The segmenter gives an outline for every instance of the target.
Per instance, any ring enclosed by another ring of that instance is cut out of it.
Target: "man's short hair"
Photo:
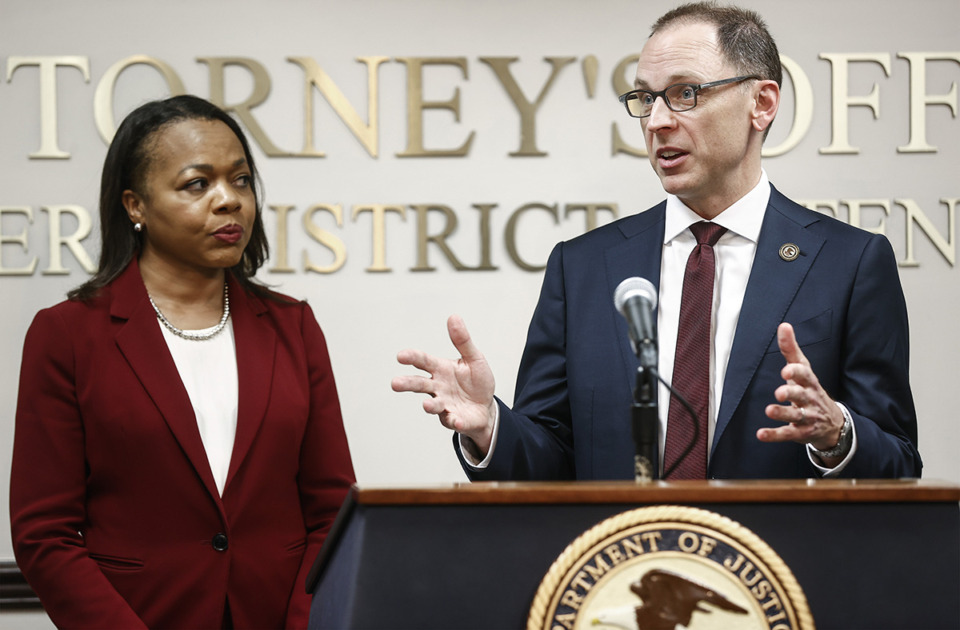
[[[717,29],[719,46],[725,58],[736,67],[738,74],[745,75],[755,75],[767,80],[773,80],[782,87],[782,67],[778,50],[775,42],[761,16],[754,11],[733,6],[719,6],[713,2],[695,2],[682,5],[666,13],[655,22],[651,30],[651,36],[675,24],[706,23],[714,25]]]

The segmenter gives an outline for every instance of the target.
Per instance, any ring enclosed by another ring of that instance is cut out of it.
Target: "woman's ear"
[[[128,189],[123,191],[121,198],[122,203],[132,223],[141,225],[145,223],[144,206],[143,200],[140,195]]]

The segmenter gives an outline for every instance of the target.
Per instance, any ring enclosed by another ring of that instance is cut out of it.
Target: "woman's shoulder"
[[[275,304],[282,308],[285,307],[301,307],[306,305],[306,301],[272,289],[266,289],[264,297],[265,301]]]
[[[38,311],[34,316],[26,333],[24,342],[25,355],[29,349],[48,355],[66,351],[85,338],[91,338],[109,326],[109,307],[102,307],[102,300],[95,298],[88,300],[67,299]]]
[[[106,295],[108,289],[104,288],[88,299],[79,299],[69,298],[53,305],[42,309],[35,314],[34,321],[47,322],[52,320],[75,321],[93,316],[100,312],[107,311],[109,307],[109,299]]]
[[[256,314],[267,314],[281,327],[289,325],[299,328],[305,319],[313,319],[312,310],[306,300],[299,299],[290,295],[265,287],[258,287],[259,290],[253,291],[247,289],[244,293],[245,299],[252,311]]]
[[[248,300],[253,304],[255,309],[260,310],[260,309],[272,311],[290,311],[290,312],[302,310],[306,304],[305,300],[301,300],[289,295],[261,285],[256,287],[256,289],[247,288],[243,291]]]

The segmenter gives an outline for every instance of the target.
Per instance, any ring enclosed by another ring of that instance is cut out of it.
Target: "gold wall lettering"
[[[927,61],[950,61],[960,64],[960,52],[952,53],[924,52],[898,52],[898,58],[906,59],[910,66],[910,140],[908,144],[897,148],[900,153],[925,152],[935,153],[938,149],[926,142],[926,107],[930,105],[941,105],[949,107],[953,118],[957,118],[957,83],[952,83],[949,93],[944,95],[929,95],[926,91],[926,79]]]
[[[329,231],[318,228],[313,222],[313,216],[319,212],[327,212],[334,217],[337,227],[343,227],[342,205],[337,204],[317,204],[310,207],[304,217],[303,223],[305,231],[316,241],[328,249],[334,256],[333,262],[325,266],[319,266],[312,264],[305,250],[302,257],[304,271],[327,274],[332,273],[342,268],[346,261],[347,255],[346,246],[341,239]],[[287,255],[284,250],[284,260]],[[286,242],[283,247],[286,249]]]
[[[446,109],[453,112],[455,121],[460,123],[460,87],[455,88],[452,97],[445,101],[425,101],[423,97],[423,67],[433,65],[451,65],[461,69],[464,79],[468,78],[467,60],[463,57],[451,58],[435,58],[402,57],[395,59],[407,66],[407,145],[404,151],[397,153],[396,157],[452,157],[467,156],[476,133],[472,130],[466,140],[457,149],[428,149],[424,147],[423,112],[427,109]]]
[[[307,57],[286,57],[287,61],[299,67],[303,74],[304,127],[302,149],[298,152],[275,145],[252,111],[266,101],[271,91],[271,78],[263,63],[247,57],[197,57],[196,62],[208,65],[210,99],[239,118],[254,140],[268,157],[324,157],[324,151],[316,146],[313,90],[318,91],[372,159],[379,157],[380,66],[391,61],[387,56],[356,57],[367,68],[366,122],[317,60]],[[457,85],[448,100],[428,101],[424,99],[425,67],[444,65],[459,68],[464,80],[469,80],[469,63],[466,57],[397,57],[392,60],[406,66],[406,147],[396,157],[467,157],[477,133],[471,129],[458,147],[427,148],[424,143],[424,112],[433,109],[448,110],[456,123],[461,123],[461,91]],[[818,56],[831,65],[830,105],[831,117],[831,142],[819,150],[821,154],[858,154],[860,149],[851,143],[848,112],[851,107],[867,107],[875,119],[880,119],[880,83],[874,83],[868,95],[852,95],[849,91],[850,75],[863,64],[879,65],[885,79],[893,76],[891,53],[882,52],[824,53]],[[959,101],[956,81],[946,94],[927,94],[927,70],[930,63],[960,63],[960,52],[947,51],[897,52],[909,64],[909,142],[896,148],[897,153],[936,153],[937,147],[927,141],[927,107],[947,107],[956,119]],[[11,83],[18,68],[37,67],[40,74],[40,148],[28,155],[32,159],[68,159],[71,155],[59,147],[57,115],[59,105],[57,93],[58,67],[80,69],[85,83],[91,82],[88,56],[10,56],[7,61],[6,81]],[[546,157],[549,153],[538,148],[536,136],[536,116],[562,71],[577,57],[544,57],[552,70],[533,101],[528,98],[509,68],[519,57],[479,57],[479,61],[491,68],[520,117],[519,146],[509,157]],[[186,87],[173,67],[159,59],[137,54],[112,64],[97,83],[94,96],[95,123],[105,143],[114,135],[113,103],[118,76],[129,66],[141,64],[157,69],[173,94],[186,93]],[[764,157],[780,157],[798,146],[812,126],[816,92],[803,68],[787,56],[781,56],[786,76],[791,80],[794,109],[788,136],[777,146],[764,149]],[[249,97],[238,103],[225,103],[226,70],[234,66],[249,73],[253,86]],[[632,89],[632,74],[638,55],[625,56],[615,64],[611,80],[613,95]],[[611,155],[646,157],[645,148],[632,146],[623,139],[616,121],[611,124]],[[583,59],[587,98],[593,98],[592,82],[596,77],[598,62],[595,56],[587,55]]]
[[[72,67],[81,70],[85,84],[90,82],[89,58],[85,56],[10,56],[7,63],[7,82],[11,82],[14,72],[19,68],[25,66],[38,66],[40,75],[40,119],[41,123],[40,136],[40,148],[28,156],[32,159],[69,159],[70,154],[60,149],[58,143],[57,96],[57,76],[56,72],[58,67]]]
[[[66,246],[73,256],[88,273],[93,273],[96,267],[89,254],[80,243],[90,235],[93,225],[90,214],[85,208],[77,205],[53,205],[40,208],[50,216],[48,220],[49,266],[43,271],[43,275],[69,275],[69,271],[62,263],[62,246]],[[71,235],[61,235],[64,215],[70,215],[77,224],[77,228]]]
[[[232,112],[243,124],[245,128],[265,153],[271,157],[284,157],[293,155],[292,152],[281,150],[268,138],[265,132],[250,110],[260,105],[268,98],[271,87],[270,77],[266,69],[260,62],[253,59],[241,57],[198,57],[196,61],[206,64],[209,69],[210,99],[209,100],[228,112]],[[228,104],[225,99],[225,71],[228,66],[235,66],[243,68],[249,72],[253,81],[252,93],[244,102]]]
[[[890,76],[890,55],[886,53],[823,53],[819,57],[830,62],[832,69],[832,141],[830,145],[819,150],[823,154],[858,154],[860,150],[849,143],[849,122],[847,114],[849,108],[855,106],[866,107],[870,109],[875,120],[879,118],[879,87],[875,82],[869,95],[863,96],[852,96],[848,94],[849,76],[849,65],[854,62],[871,62],[880,65],[886,77]]]
[[[448,240],[460,226],[461,213],[446,204],[353,204],[350,213],[351,224],[359,224],[362,216],[370,215],[371,262],[364,270],[371,273],[394,271],[388,263],[388,216],[395,215],[405,223],[409,207],[417,216],[413,234],[408,230],[396,233],[392,239],[413,238],[416,254],[409,271],[438,271],[429,257],[430,246],[437,247],[454,271],[495,271],[500,268],[494,258],[492,212],[498,208],[496,203],[470,204],[478,214],[476,229],[468,232],[468,238],[477,238],[480,261],[474,266],[465,265]],[[900,267],[916,267],[920,264],[916,257],[916,231],[920,231],[950,267],[956,266],[956,215],[960,196],[939,199],[945,210],[946,229],[941,233],[934,219],[911,198],[879,199],[814,199],[799,201],[805,206],[874,233],[887,236],[887,223],[897,208],[902,209],[905,227],[903,242],[894,244],[904,249]],[[521,270],[537,272],[544,268],[546,261],[532,261],[521,253],[521,244],[530,240],[524,236],[522,219],[530,212],[546,212],[554,225],[575,220],[574,215],[583,212],[583,233],[598,226],[601,214],[609,214],[612,221],[619,216],[619,205],[612,202],[576,202],[563,204],[562,215],[559,203],[530,202],[521,205],[511,212],[504,224],[502,245],[510,261]],[[63,246],[89,274],[95,269],[90,252],[84,247],[92,228],[91,216],[85,208],[75,205],[52,205],[41,208],[47,214],[46,239],[49,244],[49,261],[42,275],[66,275],[71,273],[62,258]],[[343,205],[318,203],[308,207],[302,219],[302,232],[326,251],[332,262],[318,265],[305,248],[300,254],[300,271],[327,274],[341,271],[349,261],[346,241],[336,231],[319,227],[316,218],[321,214],[330,214],[337,230],[354,229],[345,226]],[[28,206],[0,206],[0,228],[22,216],[22,227],[0,231],[0,244],[19,245],[22,252],[19,256],[8,248],[0,248],[0,276],[30,276],[35,274],[40,257],[31,254],[30,226],[34,223],[33,209]],[[290,264],[290,215],[298,210],[295,205],[275,203],[267,206],[274,216],[275,229],[271,242],[271,273],[295,273],[299,270]],[[431,214],[443,218],[443,226],[439,232],[429,233],[428,219]],[[62,234],[63,217],[69,215],[78,226],[69,236]]]
[[[529,101],[509,70],[509,66],[518,60],[518,57],[481,57],[480,61],[490,66],[498,80],[505,90],[520,115],[520,146],[518,150],[508,154],[512,157],[527,156],[546,156],[547,153],[540,151],[536,145],[536,114],[557,77],[566,66],[577,60],[573,57],[546,57],[545,59],[551,66],[551,73],[534,102]]]
[[[118,61],[109,68],[99,82],[96,88],[94,98],[94,112],[95,122],[99,133],[104,142],[108,144],[112,141],[116,128],[113,106],[116,83],[121,73],[127,68],[134,65],[145,65],[157,69],[168,86],[171,95],[180,95],[188,93],[182,81],[173,68],[163,61],[144,55],[135,55]]]
[[[367,107],[368,117],[365,123],[337,85],[316,61],[308,57],[288,57],[287,60],[300,66],[303,70],[306,81],[304,88],[304,147],[299,155],[307,157],[324,157],[325,153],[314,148],[314,118],[313,89],[315,87],[372,158],[379,158],[379,85],[378,70],[380,65],[390,59],[387,57],[357,57],[357,61],[365,64],[367,68]]]
[[[0,276],[33,276],[38,263],[38,257],[34,256],[28,264],[18,267],[8,267],[4,265],[3,254],[3,244],[8,243],[19,244],[25,254],[29,254],[28,239],[28,225],[33,223],[33,210],[30,206],[10,207],[0,207]],[[3,234],[2,229],[4,222],[4,215],[14,215],[19,213],[25,217],[27,224],[19,234]]]

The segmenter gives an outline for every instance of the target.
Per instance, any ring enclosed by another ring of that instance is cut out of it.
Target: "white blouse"
[[[162,331],[194,410],[201,438],[218,491],[222,495],[229,467],[236,434],[238,405],[238,376],[232,320],[228,319],[228,323],[220,334],[208,340],[189,340],[177,336],[157,321]],[[202,333],[211,331],[213,327],[192,332]]]

